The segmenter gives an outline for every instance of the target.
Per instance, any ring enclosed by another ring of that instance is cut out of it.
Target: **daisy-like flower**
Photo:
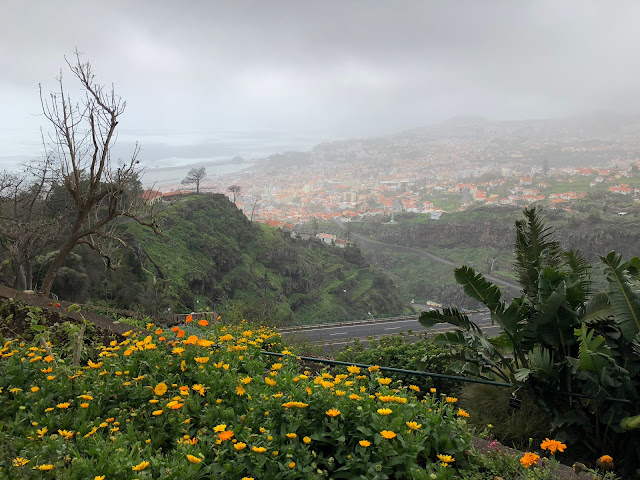
[[[325,412],[327,416],[331,417],[335,417],[341,414],[341,413],[338,409],[332,408]]]
[[[556,453],[556,451],[562,452],[566,449],[566,445],[556,440],[550,440],[549,438],[545,438],[545,440],[541,443],[540,447],[544,450],[549,450],[552,455]]]
[[[525,467],[523,468],[528,468],[535,464],[540,458],[540,456],[534,453],[530,452],[526,452],[520,459],[520,463]]]
[[[31,461],[27,459],[22,457],[17,457],[13,459],[12,463],[14,467],[20,467],[25,465]]]
[[[219,433],[224,431],[227,429],[227,425],[225,424],[220,424],[216,426],[213,429],[214,432]]]
[[[247,444],[243,442],[238,442],[233,445],[235,450],[238,451],[240,451],[246,448],[247,446]]]
[[[167,390],[167,386],[166,383],[162,382],[158,384],[157,384],[154,389],[154,393],[159,396],[161,396],[165,394]]]
[[[199,458],[195,456],[188,454],[187,455],[187,459],[188,459],[190,463],[197,464],[202,462],[203,461]]]
[[[355,375],[360,374],[361,371],[359,367],[355,366],[348,366],[347,369],[350,374],[354,374]]]
[[[137,465],[133,466],[132,469],[134,471],[141,471],[147,468],[150,464],[151,463],[147,461],[143,461]]]
[[[454,403],[458,401],[459,400],[455,397],[446,397],[445,400],[448,403]]]
[[[359,445],[365,448],[369,447],[372,444],[369,441],[365,440],[360,440],[359,443]]]
[[[297,438],[297,434],[295,433],[287,433],[286,436],[287,438],[292,439]]]
[[[392,413],[392,410],[388,408],[382,408],[377,410],[377,413],[384,416],[388,415]]]
[[[422,426],[422,424],[418,424],[418,423],[414,421],[409,421],[411,422],[405,422],[407,426],[410,430],[417,430],[421,428]]]
[[[381,434],[383,438],[388,439],[392,439],[396,437],[396,433],[395,433],[392,431],[384,430],[379,433]]]
[[[218,434],[219,439],[224,441],[227,440],[231,439],[234,435],[234,432],[232,431],[224,431]]]
[[[389,385],[392,381],[392,379],[387,377],[383,377],[385,378],[380,378],[378,379],[378,383],[381,385]]]
[[[310,444],[312,440],[311,439],[310,437],[306,436],[304,437],[303,438],[303,443],[308,444]]]
[[[266,450],[267,449],[263,447],[259,447],[255,446],[251,448],[253,449],[252,450],[257,453],[264,453]]]
[[[468,412],[461,408],[460,407],[458,411],[456,414],[457,416],[464,417],[466,418],[470,416]]]

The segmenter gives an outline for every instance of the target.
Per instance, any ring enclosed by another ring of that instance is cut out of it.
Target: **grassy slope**
[[[184,311],[208,307],[236,316],[247,316],[277,323],[307,323],[366,317],[368,310],[380,313],[398,313],[402,308],[392,283],[381,274],[372,270],[356,249],[343,250],[314,243],[295,241],[268,226],[249,222],[243,214],[222,195],[201,195],[189,197],[170,206],[163,212],[161,221],[164,226],[164,237],[151,236],[136,225],[130,225],[129,230],[136,238],[139,244],[160,268],[161,274],[169,281],[169,293],[177,309]],[[151,269],[148,261],[145,268]]]

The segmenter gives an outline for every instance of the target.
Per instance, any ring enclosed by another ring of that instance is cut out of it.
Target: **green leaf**
[[[621,420],[620,425],[621,428],[626,431],[631,430],[635,430],[640,429],[640,415],[635,416],[631,417],[626,417]]]
[[[68,309],[69,312],[78,312],[81,310],[81,306],[77,304],[73,304],[69,306]]]
[[[626,271],[627,265],[622,262],[621,256],[612,251],[605,257],[601,256],[600,258],[605,265],[605,274],[608,281],[608,295],[611,306],[615,314],[615,319],[624,337],[631,342],[640,330],[640,291],[638,288],[638,281]]]
[[[456,280],[463,288],[466,294],[478,301],[484,304],[488,308],[493,311],[500,303],[501,292],[497,286],[486,280],[482,274],[477,274],[473,268],[466,266],[462,266],[454,270],[454,275]]]

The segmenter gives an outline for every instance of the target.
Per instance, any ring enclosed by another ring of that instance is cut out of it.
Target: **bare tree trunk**
[[[47,272],[43,281],[42,285],[39,290],[39,294],[46,297],[50,296],[52,286],[59,270],[64,264],[67,257],[77,243],[77,239],[75,236],[71,236],[59,250]]]

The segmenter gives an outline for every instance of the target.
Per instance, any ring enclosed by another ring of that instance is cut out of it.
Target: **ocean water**
[[[211,134],[200,132],[171,132],[147,134],[131,132],[119,139],[118,151],[132,150],[135,142],[139,142],[140,150],[138,158],[144,170],[142,181],[145,186],[155,185],[159,187],[179,184],[191,168],[205,167],[209,178],[236,173],[244,169],[254,167],[271,155],[288,151],[307,151],[319,143],[332,140],[325,135],[317,133],[291,133],[276,131],[254,131],[252,132],[227,132]],[[234,157],[242,157],[243,163],[230,163]]]

